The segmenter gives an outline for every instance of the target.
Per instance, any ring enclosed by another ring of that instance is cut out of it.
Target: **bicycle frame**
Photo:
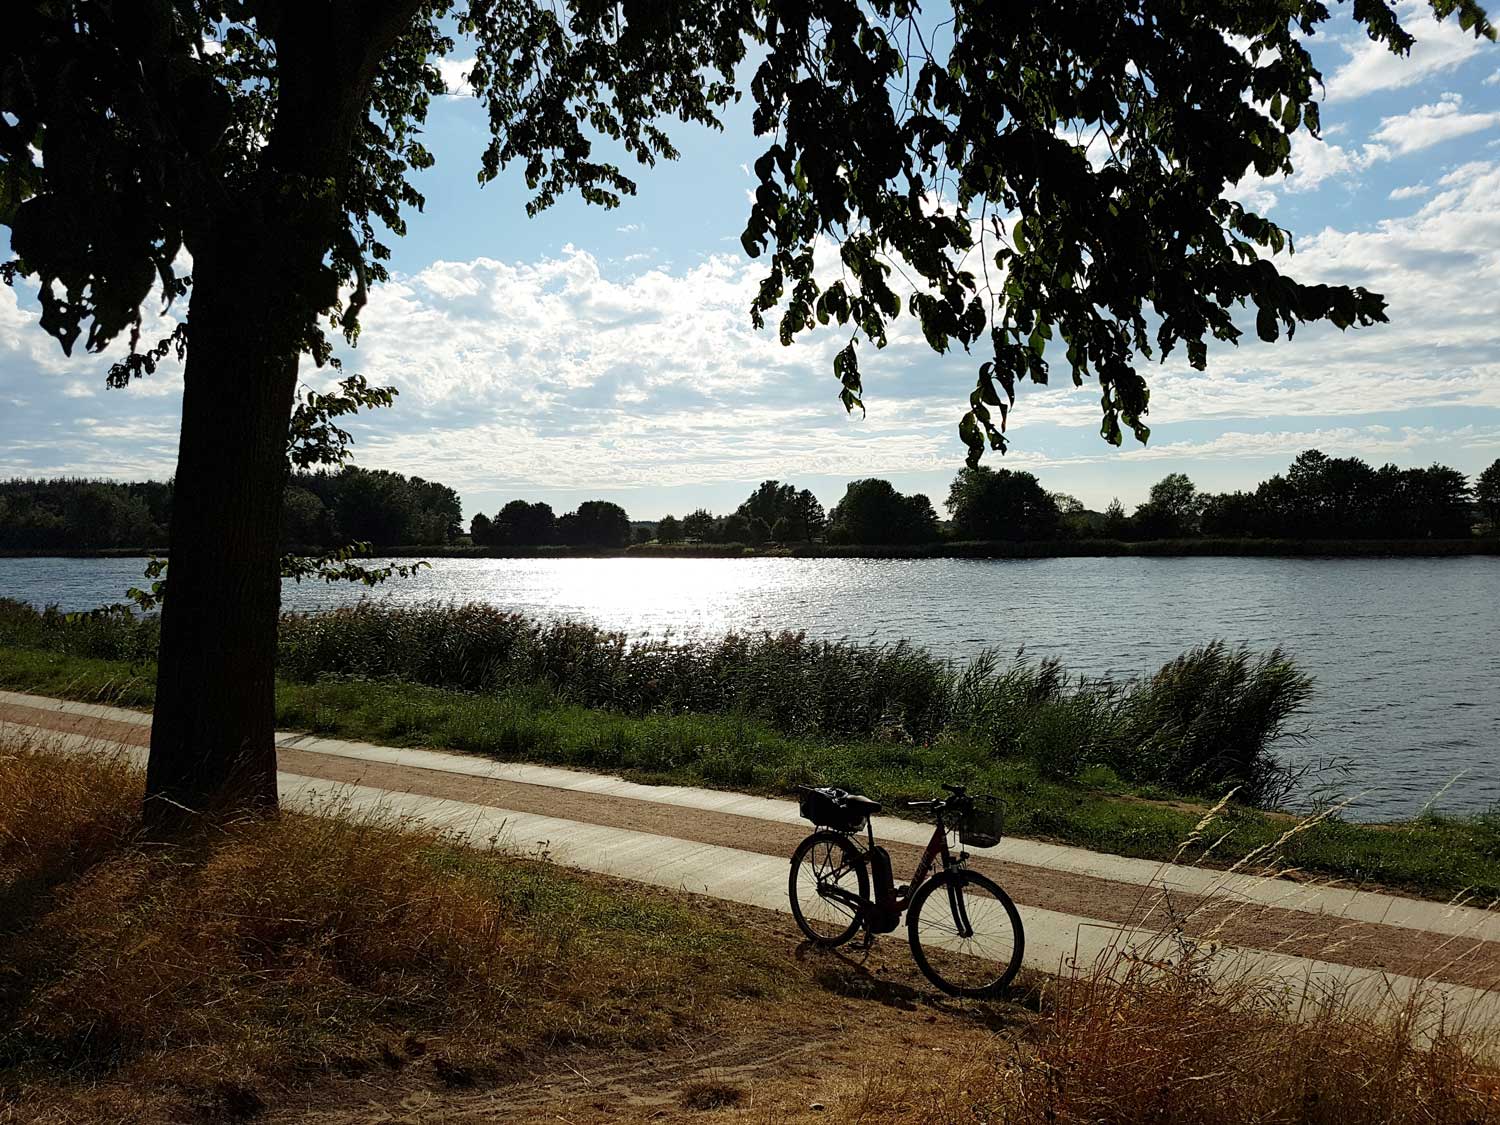
[[[940,818],[935,824],[933,833],[920,859],[904,894],[897,894],[890,906],[899,915],[904,914],[917,890],[927,879],[940,858],[944,871],[953,866],[954,862],[948,843],[948,831]],[[839,902],[851,908],[863,916],[871,907],[880,905],[836,886],[830,887],[819,882],[817,890],[819,897]],[[961,933],[971,932],[962,898],[950,887],[949,896],[955,919]],[[869,847],[874,848],[873,826],[867,820],[866,827]]]

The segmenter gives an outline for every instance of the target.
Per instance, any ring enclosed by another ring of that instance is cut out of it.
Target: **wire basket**
[[[982,804],[976,802],[975,807],[960,818],[957,827],[960,840],[964,845],[979,848],[988,848],[996,846],[1002,838],[1004,826],[1004,806],[992,799]]]

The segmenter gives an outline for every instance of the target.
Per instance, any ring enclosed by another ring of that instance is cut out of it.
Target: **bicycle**
[[[993,880],[967,867],[968,852],[952,853],[947,838],[956,831],[961,845],[990,848],[1000,841],[1004,812],[993,797],[970,797],[962,786],[944,785],[947,799],[907,802],[907,807],[932,812],[935,828],[908,886],[895,885],[889,854],[875,842],[871,817],[883,807],[871,798],[839,789],[799,786],[801,815],[816,827],[793,853],[788,887],[792,914],[802,932],[815,945],[829,949],[848,943],[863,928],[868,946],[876,934],[895,931],[904,913],[913,957],[922,973],[942,991],[955,996],[982,998],[997,995],[1016,976],[1024,954],[1024,928],[1013,901]],[[862,849],[855,839],[863,828],[868,844]]]

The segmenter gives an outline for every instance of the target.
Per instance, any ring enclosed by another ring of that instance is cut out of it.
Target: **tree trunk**
[[[165,832],[216,812],[275,808],[274,677],[280,586],[279,550],[289,420],[295,394],[298,360],[316,318],[336,302],[336,279],[322,264],[348,218],[337,190],[381,60],[422,8],[418,0],[362,0],[357,4],[266,5],[267,25],[277,45],[277,116],[262,157],[260,184],[217,206],[185,241],[194,258],[181,436],[173,502],[171,545],[144,813],[148,829]]]
[[[269,257],[265,248],[241,245],[195,256],[179,455],[173,498],[167,596],[165,600],[144,814],[148,827],[169,830],[207,814],[233,809],[274,809],[277,801],[274,738],[274,672],[280,589],[279,545],[288,424],[296,388],[297,351],[273,343],[287,338],[277,321],[276,276],[253,259]]]

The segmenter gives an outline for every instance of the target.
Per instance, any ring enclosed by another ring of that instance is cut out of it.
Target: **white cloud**
[[[1277,182],[1273,180],[1267,180],[1254,176],[1248,176],[1238,184],[1230,186],[1224,193],[1224,197],[1239,203],[1251,211],[1264,215],[1274,208],[1278,201],[1278,195],[1267,186]]]
[[[460,98],[473,96],[473,91],[467,80],[468,73],[472,70],[476,60],[473,56],[461,58],[442,58],[437,60],[436,66],[446,85],[448,96]]]
[[[1330,143],[1303,132],[1293,135],[1291,157],[1294,169],[1290,176],[1266,178],[1249,176],[1225,194],[1263,215],[1276,205],[1281,192],[1292,194],[1319,190],[1329,181],[1364,170],[1376,164],[1473,133],[1500,126],[1500,112],[1464,113],[1461,94],[1447,93],[1434,103],[1414,107],[1403,114],[1384,117],[1367,142],[1356,150]],[[1419,185],[1394,189],[1389,198],[1399,200],[1425,194],[1428,189]]]
[[[404,392],[396,413],[361,431],[360,460],[415,471],[466,488],[514,488],[545,480],[555,487],[660,487],[818,473],[856,475],[928,471],[956,466],[960,453],[953,431],[972,377],[971,357],[933,357],[908,323],[883,353],[862,350],[870,413],[864,421],[843,416],[828,369],[837,333],[818,333],[789,349],[750,329],[746,311],[760,268],[729,255],[714,256],[685,271],[658,267],[617,281],[604,277],[594,256],[571,247],[557,258],[533,263],[441,262],[380,290],[368,310],[358,367],[375,380],[396,382]],[[1246,457],[1319,445],[1368,455],[1425,439],[1420,432],[1377,438],[1354,423],[1317,429],[1271,421],[1403,412],[1421,408],[1500,409],[1500,326],[1476,294],[1500,292],[1500,163],[1475,162],[1441,177],[1417,213],[1358,231],[1329,228],[1303,240],[1285,267],[1300,280],[1364,285],[1388,295],[1392,324],[1345,333],[1324,326],[1305,328],[1290,342],[1213,349],[1208,372],[1193,372],[1177,356],[1167,366],[1143,368],[1153,385],[1153,424],[1224,423],[1243,418],[1212,445],[1155,444],[1129,457]],[[1021,390],[1012,430],[1017,463],[1052,464],[1048,442],[1097,426],[1097,388],[1027,387]],[[1263,419],[1276,437],[1253,437]],[[1103,447],[1089,459],[1121,456]]]
[[[1273,456],[1291,456],[1310,448],[1336,451],[1337,456],[1360,456],[1368,459],[1399,457],[1417,450],[1443,444],[1477,442],[1493,442],[1500,438],[1500,429],[1477,429],[1471,426],[1450,430],[1430,426],[1393,428],[1382,425],[1367,426],[1335,426],[1304,430],[1226,431],[1206,440],[1170,442],[1127,451],[1122,455],[1137,460],[1191,459],[1242,459]]]
[[[1465,113],[1462,108],[1462,95],[1455,93],[1446,93],[1435,103],[1417,106],[1404,114],[1382,118],[1380,125],[1370,136],[1384,149],[1393,150],[1395,155],[1405,155],[1462,136],[1500,126],[1500,112]]]
[[[1290,176],[1264,178],[1251,174],[1226,192],[1226,197],[1238,201],[1251,210],[1264,215],[1278,202],[1280,192],[1294,194],[1317,190],[1327,182],[1363,168],[1369,163],[1371,145],[1358,153],[1299,131],[1291,139],[1291,158],[1294,170]]]
[[[1212,353],[1208,375],[1170,368],[1156,382],[1152,409],[1174,419],[1231,415],[1348,414],[1439,406],[1500,407],[1500,323],[1494,316],[1494,294],[1500,293],[1500,162],[1472,162],[1444,176],[1430,198],[1412,215],[1384,220],[1367,230],[1325,229],[1298,242],[1298,253],[1283,266],[1301,281],[1361,285],[1386,295],[1391,323],[1343,333],[1325,326],[1302,329],[1293,340],[1267,345],[1254,342]]]
[[[1304,132],[1298,132],[1291,139],[1291,155],[1294,171],[1285,181],[1284,188],[1292,193],[1317,189],[1325,180],[1347,173],[1356,166],[1357,160],[1343,147],[1320,140]]]
[[[838,331],[815,332],[790,349],[750,328],[747,309],[764,267],[730,252],[684,266],[611,261],[572,247],[539,262],[441,261],[377,289],[366,312],[361,347],[346,358],[350,369],[403,390],[395,408],[355,422],[357,461],[443,480],[464,492],[672,487],[790,477],[952,473],[963,455],[954,431],[981,355],[933,356],[910,321],[902,321],[884,352],[861,348],[870,416],[848,418],[837,404],[830,355],[843,342]],[[1476,428],[1453,433],[1458,446],[1491,441],[1500,406],[1500,333],[1492,296],[1500,290],[1500,161],[1480,159],[1391,194],[1417,202],[1407,215],[1374,223],[1327,208],[1338,225],[1298,238],[1298,253],[1282,266],[1302,281],[1366,285],[1389,296],[1392,324],[1347,333],[1307,327],[1290,342],[1212,348],[1208,372],[1192,372],[1177,354],[1167,366],[1146,365],[1158,438],[1144,450],[1096,445],[1098,387],[1020,388],[1008,463],[1038,466],[1172,458],[1229,461],[1290,453],[1310,445],[1375,458],[1429,441],[1423,424],[1382,433],[1363,416],[1443,408],[1471,412]],[[0,473],[71,472],[128,477],[170,473],[175,454],[179,377],[171,367],[121,395],[101,388],[107,357],[65,358],[37,326],[25,289],[0,291],[0,399],[22,403],[0,413]],[[1326,188],[1365,158],[1363,149],[1310,142],[1301,153],[1299,175]],[[1265,185],[1245,185],[1249,193],[1277,194]],[[1189,422],[1191,439],[1170,440]],[[307,382],[329,378],[303,367]]]
[[[1438,23],[1424,0],[1402,0],[1397,7],[1403,25],[1416,39],[1409,55],[1404,57],[1391,53],[1384,44],[1373,42],[1359,30],[1339,44],[1347,57],[1327,81],[1327,98],[1330,102],[1358,98],[1378,91],[1405,87],[1456,68],[1490,45],[1460,28],[1456,17]]]

